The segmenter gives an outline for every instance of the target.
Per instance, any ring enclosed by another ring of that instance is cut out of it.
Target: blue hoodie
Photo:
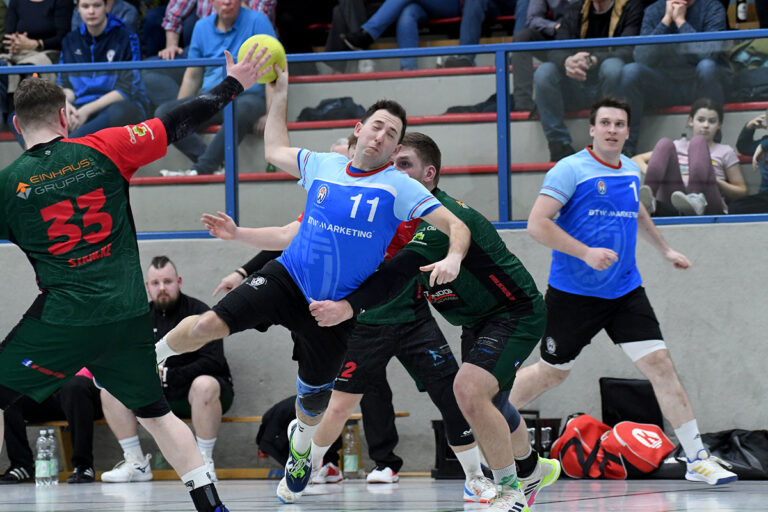
[[[128,30],[120,19],[108,14],[107,24],[103,33],[95,38],[88,32],[84,22],[78,30],[69,32],[62,41],[61,63],[87,63],[141,60],[139,37]],[[123,70],[114,72],[98,71],[83,73],[59,73],[57,81],[61,87],[73,89],[75,96],[74,105],[78,107],[95,100],[114,89],[120,92],[125,99],[138,105],[142,110],[142,116],[146,115],[148,101],[145,88],[138,70]]]

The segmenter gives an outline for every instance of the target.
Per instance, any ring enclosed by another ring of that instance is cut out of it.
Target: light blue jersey
[[[347,158],[336,153],[316,153],[303,149],[297,154],[301,178],[298,183],[308,191],[308,197],[299,232],[278,259],[286,268],[307,299],[322,300],[338,300],[347,296],[375,271],[384,258],[386,250],[401,222],[424,216],[440,205],[439,201],[421,184],[389,165],[373,171],[366,172],[355,169]]]
[[[610,299],[624,295],[642,284],[635,257],[638,226],[640,171],[637,165],[630,159],[621,154],[620,166],[616,167],[601,161],[587,148],[558,162],[546,175],[540,193],[551,196],[564,204],[555,223],[573,237],[591,247],[601,247],[615,250],[619,260],[606,270],[600,271],[594,270],[581,260],[554,250],[548,284],[557,289],[569,293]]]

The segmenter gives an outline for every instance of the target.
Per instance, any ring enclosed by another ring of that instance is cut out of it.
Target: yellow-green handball
[[[276,63],[284,72],[286,68],[286,56],[284,47],[277,39],[267,34],[258,34],[252,36],[242,43],[238,51],[238,62],[244,59],[249,50],[254,44],[258,45],[254,53],[255,56],[262,47],[267,46],[267,53],[271,55],[266,66],[270,68]],[[263,76],[258,82],[263,84],[273,82],[277,77],[276,71],[272,70]]]

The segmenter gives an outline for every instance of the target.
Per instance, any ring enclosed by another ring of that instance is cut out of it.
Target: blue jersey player
[[[547,325],[540,345],[541,361],[520,370],[509,400],[518,408],[522,408],[545,391],[562,383],[566,378],[580,352],[600,330],[604,329],[615,344],[619,345],[651,383],[663,413],[673,426],[688,458],[686,479],[717,485],[735,480],[736,475],[726,470],[703,446],[692,408],[666,348],[656,317],[645,293],[635,260],[635,250],[638,231],[677,268],[686,269],[691,265],[687,258],[669,247],[639,201],[640,171],[636,164],[621,153],[629,134],[630,108],[624,101],[608,97],[593,105],[590,114],[590,133],[594,142],[582,151],[561,160],[547,173],[542,188],[529,216],[528,231],[534,239],[553,249],[549,285],[545,298],[547,309]]]
[[[450,250],[445,258],[422,268],[434,283],[447,283],[456,277],[470,241],[469,229],[420,184],[392,166],[390,157],[399,149],[406,126],[405,110],[394,101],[382,100],[370,107],[353,131],[358,140],[353,161],[335,153],[318,153],[290,146],[286,122],[288,74],[278,70],[278,79],[270,85],[273,93],[265,131],[265,151],[267,161],[295,175],[308,193],[304,216],[298,234],[277,260],[269,263],[228,294],[209,313],[186,318],[157,344],[158,361],[174,354],[195,350],[209,341],[253,327],[263,331],[272,325],[282,325],[292,332],[295,345],[294,356],[298,361],[296,413],[298,421],[290,436],[290,451],[285,474],[277,489],[278,499],[292,503],[309,482],[311,474],[310,441],[329,400],[334,381],[344,360],[347,339],[352,327],[350,321],[331,328],[319,327],[309,311],[310,301],[336,300],[354,291],[383,261],[386,249],[401,222],[421,217],[450,236]]]

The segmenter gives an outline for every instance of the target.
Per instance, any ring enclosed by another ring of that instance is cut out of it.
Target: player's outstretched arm
[[[290,143],[287,126],[288,71],[282,71],[278,66],[274,66],[278,78],[272,83],[267,86],[271,92],[264,135],[265,153],[265,159],[273,165],[298,177],[300,176],[298,161],[299,148],[290,147]]]
[[[674,250],[669,246],[653,222],[643,204],[640,204],[640,208],[638,218],[638,230],[642,237],[652,245],[670,262],[678,269],[687,269],[692,265],[685,255]]]
[[[607,248],[592,248],[571,236],[556,224],[553,220],[564,204],[549,195],[540,194],[535,202],[528,219],[527,232],[537,241],[550,248],[583,260],[590,267],[597,270],[605,270],[618,260],[618,256],[615,251]]]
[[[420,270],[424,272],[431,272],[429,281],[430,286],[447,283],[455,279],[459,273],[462,260],[468,251],[471,240],[471,233],[467,226],[444,206],[439,206],[422,218],[449,236],[449,247],[447,255],[442,260],[421,267]]]
[[[256,50],[255,44],[243,60],[235,64],[230,53],[225,50],[225,57],[227,64],[227,77],[218,85],[209,91],[198,96],[194,99],[181,104],[160,117],[166,130],[168,144],[174,143],[197,130],[203,123],[226,106],[236,96],[252,86],[269,71],[266,64],[270,54],[266,53],[266,47]]]
[[[216,216],[205,213],[201,219],[211,235],[224,240],[233,240],[265,250],[282,250],[286,248],[297,233],[300,225],[299,221],[294,221],[284,226],[280,227],[247,228],[239,227],[235,224],[233,219],[223,212],[218,211]]]

